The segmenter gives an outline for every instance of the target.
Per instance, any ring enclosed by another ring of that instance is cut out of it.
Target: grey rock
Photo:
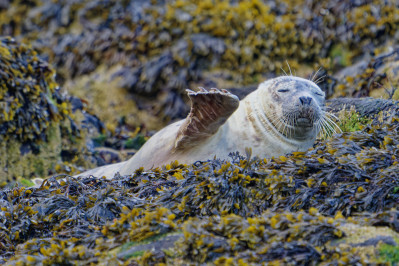
[[[125,251],[120,252],[117,256],[120,259],[126,259],[130,257],[136,252],[150,250],[160,251],[164,249],[168,249],[174,247],[175,242],[184,235],[180,233],[177,234],[172,234],[166,235],[166,236],[151,243],[141,244],[136,245],[132,247]]]
[[[367,246],[375,246],[380,242],[393,246],[398,246],[393,238],[394,237],[386,236],[376,236],[378,237],[371,238],[361,243],[359,243],[353,244],[354,247],[358,247],[358,246],[362,247]]]

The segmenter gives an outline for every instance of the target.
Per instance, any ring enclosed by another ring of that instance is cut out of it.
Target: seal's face
[[[284,76],[269,80],[267,86],[264,86],[265,90],[262,94],[267,116],[276,129],[283,135],[288,138],[300,140],[307,140],[316,136],[323,120],[323,110],[325,98],[325,93],[312,81],[297,77],[289,76]]]

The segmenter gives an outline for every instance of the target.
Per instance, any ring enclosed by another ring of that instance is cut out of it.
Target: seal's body
[[[322,109],[324,105],[324,94],[318,86],[311,81],[297,77],[284,76],[261,83],[257,89],[240,102],[237,97],[227,92],[213,89],[209,91],[202,89],[198,92],[188,91],[191,102],[191,111],[187,118],[165,127],[144,144],[142,148],[128,161],[94,169],[79,175],[88,175],[112,177],[117,171],[122,175],[130,174],[140,167],[147,169],[164,165],[176,160],[180,163],[192,163],[199,160],[207,160],[216,157],[222,159],[228,159],[229,153],[237,151],[245,155],[245,148],[251,148],[253,156],[264,157],[278,156],[296,151],[305,151],[312,146],[320,129],[323,125],[324,112]]]

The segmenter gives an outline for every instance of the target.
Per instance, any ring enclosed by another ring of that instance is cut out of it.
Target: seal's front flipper
[[[189,114],[179,129],[175,143],[175,149],[182,149],[196,145],[202,141],[216,133],[220,126],[223,125],[230,116],[239,106],[239,101],[238,97],[224,90],[211,89],[208,91],[200,87],[198,92],[187,90],[191,103],[191,109]]]

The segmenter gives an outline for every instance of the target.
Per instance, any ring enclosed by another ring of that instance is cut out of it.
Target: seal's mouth
[[[313,126],[313,122],[307,117],[300,117],[296,119],[296,126],[305,127],[311,127]]]
[[[295,129],[295,128],[299,129],[300,128],[308,130],[309,129],[313,127],[314,127],[315,119],[314,117],[304,116],[298,116],[294,117],[292,116],[285,119],[284,122],[285,127]]]

